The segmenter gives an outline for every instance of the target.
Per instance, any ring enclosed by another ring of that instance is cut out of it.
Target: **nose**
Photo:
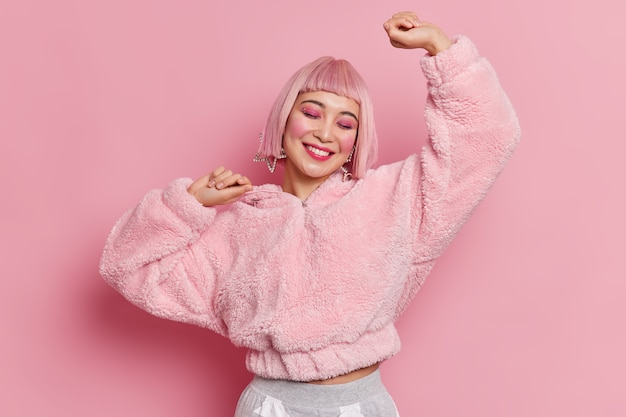
[[[314,132],[314,136],[320,140],[322,142],[328,142],[332,140],[332,122],[321,121],[320,124]]]

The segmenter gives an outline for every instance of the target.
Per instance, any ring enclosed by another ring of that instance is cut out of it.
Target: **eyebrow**
[[[304,100],[299,104],[310,103],[311,103],[325,109],[327,105],[319,101],[310,99],[308,100]],[[354,118],[357,123],[359,122],[358,117],[354,114],[351,112],[347,111],[343,111],[339,113],[347,116]]]

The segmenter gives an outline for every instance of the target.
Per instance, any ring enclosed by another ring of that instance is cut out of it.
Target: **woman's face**
[[[344,164],[348,158],[356,140],[358,127],[359,104],[352,99],[332,93],[323,91],[299,94],[288,118],[283,139],[283,147],[287,156],[285,175],[290,176],[291,181],[304,181],[321,183]]]

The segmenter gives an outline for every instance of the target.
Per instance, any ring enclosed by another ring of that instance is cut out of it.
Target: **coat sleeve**
[[[164,190],[151,190],[135,208],[125,213],[118,221],[108,237],[100,263],[100,272],[103,278],[133,304],[156,316],[198,325],[225,335],[226,329],[215,311],[216,277],[200,238],[216,216],[216,209],[203,207],[186,190],[193,180],[184,178],[172,182]]]
[[[418,185],[412,185],[418,208],[413,210],[418,231],[415,249],[418,262],[433,260],[438,257],[464,224],[501,172],[517,145],[521,135],[519,123],[512,105],[502,88],[494,70],[487,60],[480,56],[475,47],[468,38],[461,36],[455,38],[451,48],[434,56],[426,55],[420,63],[427,81],[428,94],[425,111],[429,139],[421,154],[418,171],[408,174],[419,178]]]

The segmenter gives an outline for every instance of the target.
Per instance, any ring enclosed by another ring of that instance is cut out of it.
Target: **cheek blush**
[[[299,138],[305,135],[310,129],[308,122],[305,118],[294,118],[289,121],[287,128],[287,132],[286,132],[289,136]]]

